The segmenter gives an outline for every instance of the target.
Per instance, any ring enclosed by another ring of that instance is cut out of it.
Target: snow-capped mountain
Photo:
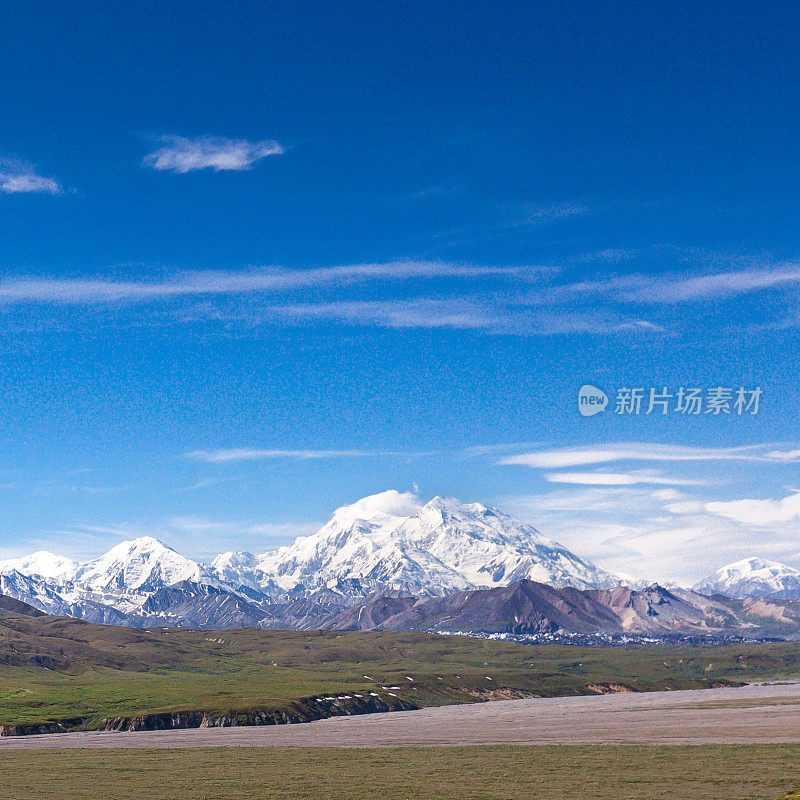
[[[0,592],[50,614],[67,615],[95,622],[136,626],[169,625],[208,628],[248,625],[265,628],[420,629],[461,625],[458,629],[506,632],[518,630],[619,631],[749,635],[796,635],[800,618],[800,570],[754,557],[724,567],[695,586],[695,592],[649,587],[634,591],[617,578],[541,535],[535,528],[484,505],[437,497],[423,503],[414,494],[387,491],[339,508],[319,531],[271,553],[225,552],[206,566],[190,559],[150,536],[124,542],[83,565],[45,551],[0,563]]]
[[[715,593],[737,598],[752,597],[771,597],[781,599],[800,599],[800,571],[778,562],[752,557],[726,565],[699,582],[693,589],[709,596]]]
[[[422,505],[414,495],[388,491],[337,509],[330,521],[314,535],[300,538],[294,544],[258,558],[258,569],[285,590],[333,585],[343,580],[358,580],[365,591],[392,590],[424,595],[442,595],[461,590],[502,586],[524,578],[560,586],[570,585],[579,588],[600,588],[618,584],[614,577],[542,536],[535,528],[478,503],[463,504],[456,500],[437,497]]]
[[[143,537],[130,541],[125,541],[114,547],[102,556],[79,567],[74,576],[74,583],[94,592],[123,591],[137,593],[151,593],[160,588],[184,581],[200,581],[203,571],[199,564],[181,555],[155,538]]]
[[[262,590],[268,579],[260,569],[258,556],[246,551],[238,552],[229,551],[219,555],[208,565],[208,573],[214,576],[222,583],[235,588],[243,587],[258,591]]]
[[[124,623],[128,614],[135,613],[153,592],[182,581],[200,582],[205,576],[203,568],[152,537],[143,537],[135,540],[122,542],[100,557],[81,565],[62,557],[42,552],[0,564],[0,589],[6,594],[51,614],[74,616],[92,621]],[[217,583],[210,577],[209,583]]]
[[[271,626],[279,626],[283,611],[304,624],[321,616],[323,610],[354,605],[375,592],[438,596],[458,591],[504,586],[522,579],[585,589],[616,585],[619,580],[538,533],[535,528],[478,503],[463,504],[456,500],[436,497],[424,504],[414,494],[387,491],[337,509],[329,522],[314,535],[297,539],[292,545],[258,556],[245,552],[224,552],[205,567],[149,536],[121,543],[100,557],[82,565],[48,552],[0,563],[3,592],[47,612],[108,621],[127,619],[133,624],[146,623],[147,601],[159,592],[159,618],[180,624],[181,609],[192,608],[192,620],[202,619],[202,602],[213,596],[213,608],[238,608],[236,598],[245,598],[266,612]],[[208,625],[213,624],[214,609],[209,606]]]
[[[16,572],[29,577],[38,577],[61,583],[72,581],[79,566],[74,560],[45,551],[38,551],[30,555],[15,559],[0,561],[0,574],[5,573]]]
[[[93,622],[121,625],[127,624],[128,619],[125,613],[111,606],[94,600],[84,592],[78,591],[70,584],[57,584],[48,582],[44,577],[28,576],[16,571],[0,572],[0,594],[17,599],[51,615],[70,616]]]
[[[27,603],[47,613],[55,615],[69,615],[70,604],[56,591],[56,587],[49,584],[39,577],[26,575],[18,571],[9,569],[0,572],[0,593]]]

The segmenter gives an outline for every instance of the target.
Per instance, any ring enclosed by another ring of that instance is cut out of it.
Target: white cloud
[[[92,305],[119,302],[145,302],[162,301],[186,297],[287,292],[300,289],[322,287],[336,287],[374,281],[401,281],[447,278],[475,278],[519,272],[519,268],[478,266],[421,260],[400,260],[386,263],[360,263],[301,269],[285,269],[274,267],[244,271],[188,271],[163,280],[117,280],[101,278],[59,279],[34,277],[12,278],[0,281],[0,303],[36,303]]]
[[[186,322],[215,320],[220,323],[242,326],[312,324],[328,321],[341,325],[431,329],[453,329],[515,335],[663,336],[681,334],[685,322],[673,313],[652,306],[699,299],[732,284],[741,293],[763,287],[800,283],[800,267],[720,273],[712,276],[678,277],[620,276],[579,283],[559,283],[559,271],[551,266],[485,266],[416,259],[288,269],[273,266],[244,270],[183,271],[157,278],[123,279],[88,277],[69,279],[28,276],[0,281],[0,304],[100,305],[123,302],[146,303],[187,301],[170,319]],[[357,296],[343,291],[346,287],[376,282],[439,281],[400,296],[388,292]],[[266,302],[267,296],[307,290],[305,294],[280,302]],[[465,282],[496,278],[492,284],[466,286]],[[764,320],[761,328],[774,324],[774,320]],[[331,292],[310,294],[315,288]],[[737,324],[733,314],[728,324]],[[246,301],[234,297],[249,295]]]
[[[664,501],[674,501],[679,500],[682,496],[678,490],[672,489],[662,489],[651,492],[651,496],[656,499]]]
[[[794,493],[777,501],[760,499],[745,499],[723,502],[713,502],[705,504],[705,509],[712,513],[744,524],[762,527],[791,522],[800,521],[800,493]]]
[[[694,514],[702,512],[705,508],[705,506],[702,502],[693,500],[686,500],[667,504],[665,507],[670,513],[677,515]]]
[[[654,495],[661,491],[632,486],[610,486],[562,489],[541,494],[500,498],[496,504],[510,513],[531,523],[545,535],[559,541],[571,550],[613,572],[622,572],[649,580],[665,581],[677,578],[679,568],[686,566],[667,542],[657,547],[639,547],[637,538],[653,531],[667,530],[676,527],[663,509],[663,501]],[[689,569],[696,568],[696,564],[689,564]]]
[[[553,483],[588,485],[617,486],[646,484],[653,485],[684,486],[694,486],[705,485],[700,481],[674,478],[656,473],[640,471],[641,472],[617,473],[597,471],[598,472],[572,472],[550,473],[546,474],[545,478],[548,482]]]
[[[33,166],[27,163],[11,160],[0,160],[0,191],[7,194],[28,193],[41,193],[55,195],[62,193],[63,189],[59,182],[53,178],[39,175]]]
[[[387,300],[292,304],[275,308],[271,312],[292,320],[330,320],[353,325],[377,325],[396,328],[441,328],[480,329],[494,328],[501,324],[501,319],[497,314],[464,299],[452,300],[441,300],[430,298],[416,298],[409,300]]]
[[[252,142],[248,140],[206,136],[191,139],[178,136],[163,136],[158,139],[163,146],[144,157],[144,164],[158,170],[181,174],[209,168],[218,171],[241,171],[250,169],[258,161],[268,156],[284,154],[285,150],[277,141],[269,140]]]
[[[658,581],[690,586],[723,565],[751,555],[792,563],[800,560],[800,523],[795,500],[788,498],[770,505],[752,505],[753,501],[735,501],[729,504],[715,503],[682,494],[675,489],[649,489],[633,486],[565,488],[541,494],[498,498],[495,504],[538,528],[542,533],[561,542],[570,549],[607,569]],[[760,521],[757,536],[753,533],[754,520]]]
[[[399,492],[395,490],[388,490],[383,492],[363,498],[352,504],[336,509],[335,516],[345,519],[370,519],[379,514],[405,517],[413,515],[422,505],[416,494],[409,492]]]
[[[541,336],[568,334],[616,335],[623,334],[646,335],[664,333],[663,328],[643,320],[621,318],[613,314],[571,314],[531,313],[502,298],[486,296],[480,298],[460,296],[446,299],[423,297],[400,300],[345,301],[321,303],[304,303],[275,307],[270,312],[294,320],[330,320],[353,325],[377,325],[394,328],[447,328],[480,330],[496,333],[523,334]]]
[[[200,319],[254,326],[265,324],[301,324],[328,321],[349,325],[397,328],[440,328],[478,330],[487,332],[544,336],[566,334],[623,335],[650,335],[664,330],[644,320],[621,317],[613,313],[553,313],[516,304],[512,296],[499,292],[466,294],[463,287],[454,290],[456,280],[467,282],[493,278],[529,282],[542,278],[543,270],[536,266],[490,266],[423,260],[400,260],[391,262],[358,263],[299,269],[272,267],[242,271],[218,270],[188,271],[157,279],[67,278],[19,277],[0,280],[0,305],[30,305],[35,304],[97,306],[124,303],[185,303],[169,318],[187,322]],[[268,302],[270,296],[304,292],[314,289],[341,290],[361,284],[437,281],[452,279],[451,285],[439,289],[444,296],[419,295],[405,298],[350,299],[316,295],[313,300],[299,299],[282,303]],[[247,296],[248,302],[233,302],[236,297]]]
[[[773,264],[760,264],[746,269],[709,272],[702,274],[688,275],[684,272],[659,275],[634,274],[605,276],[601,279],[587,280],[552,288],[553,299],[564,301],[586,297],[600,297],[640,304],[679,304],[731,298],[785,286],[800,286],[800,263],[789,261]]]
[[[764,445],[728,448],[709,448],[632,442],[584,447],[575,447],[536,451],[503,458],[498,463],[505,465],[519,465],[542,469],[558,469],[622,461],[649,461],[672,462],[697,461],[750,461],[765,462],[786,460],[775,457],[775,453],[767,453],[768,445]]]
[[[770,459],[783,462],[789,462],[800,461],[800,449],[793,449],[795,450],[783,451],[773,451],[768,453],[767,455]]]
[[[794,263],[766,269],[723,272],[707,275],[684,278],[662,279],[643,279],[641,287],[632,290],[628,295],[629,299],[645,302],[672,302],[676,303],[725,298],[766,290],[782,286],[800,284],[800,267]]]
[[[232,449],[198,450],[187,453],[186,457],[190,459],[215,464],[265,460],[284,459],[313,460],[356,457],[360,458],[377,456],[386,454],[375,451],[351,450],[312,450],[233,448]]]
[[[596,213],[597,209],[584,205],[569,202],[546,205],[526,205],[521,208],[521,218],[510,224],[521,225],[540,226],[576,217],[584,217]]]

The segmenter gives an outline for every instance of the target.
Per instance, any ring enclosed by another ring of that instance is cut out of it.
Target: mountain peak
[[[142,536],[134,539],[121,542],[112,549],[116,550],[143,551],[168,550],[172,552],[177,552],[160,540],[151,536]]]
[[[262,588],[262,583],[259,579],[262,575],[259,569],[259,557],[248,551],[228,551],[217,556],[210,564],[208,569],[211,575],[215,576],[221,582],[238,589],[245,587],[258,591]]]
[[[189,582],[217,588],[261,603],[265,598],[292,597],[301,602],[324,595],[326,600],[363,597],[375,592],[419,596],[439,596],[470,589],[500,587],[527,579],[558,587],[597,588],[615,584],[614,577],[541,535],[534,527],[480,503],[463,503],[455,498],[437,496],[423,503],[415,493],[390,489],[341,506],[315,535],[298,538],[293,544],[263,555],[231,551],[220,554],[206,568],[151,535],[122,541],[103,555],[79,566],[73,563],[70,580],[27,578],[9,566],[5,577],[0,562],[0,581],[18,596],[36,598],[37,607],[68,614],[73,607],[87,614],[105,613],[103,608],[126,614],[138,614],[147,598],[163,588]],[[52,554],[33,554],[28,561],[56,559]]]
[[[78,564],[71,559],[46,551],[38,551],[20,558],[11,559],[0,562],[0,573],[15,571],[27,576],[33,576],[45,578],[58,582],[66,582],[73,578],[78,568]]]
[[[140,592],[151,591],[184,580],[200,580],[201,568],[197,563],[183,556],[156,538],[148,535],[131,540],[123,541],[98,558],[85,564],[77,571],[76,580],[96,591],[115,589]]]
[[[430,508],[453,514],[465,513],[474,514],[481,514],[486,513],[489,509],[481,503],[463,503],[456,498],[442,496],[436,495],[422,507]]]
[[[767,596],[783,599],[800,599],[800,571],[782,563],[758,557],[748,557],[722,567],[696,584],[695,590],[704,594],[722,594],[733,597]]]
[[[592,588],[615,582],[608,574],[540,535],[533,527],[478,503],[464,504],[457,499],[437,496],[423,504],[415,494],[388,490],[335,510],[333,517],[317,534],[296,540],[294,544],[260,558],[259,567],[286,591],[301,586],[312,588],[353,578],[372,591],[389,589],[434,596],[472,588],[505,585],[524,578],[552,584]]]
[[[782,563],[758,557],[749,557],[725,566],[720,571],[732,572],[737,571],[744,573],[765,570],[770,570],[778,572],[793,571],[797,571]]]
[[[229,567],[234,565],[239,566],[255,567],[258,562],[257,557],[252,553],[248,551],[228,551],[215,557],[209,566],[216,568],[222,568]]]

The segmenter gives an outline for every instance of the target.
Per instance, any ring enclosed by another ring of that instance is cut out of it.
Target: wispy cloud
[[[320,528],[324,521],[288,522],[265,522],[260,520],[212,519],[202,516],[177,515],[149,521],[116,522],[103,525],[81,524],[67,528],[42,532],[35,541],[38,548],[61,553],[80,561],[94,558],[121,541],[152,535],[186,556],[207,562],[224,550],[249,550],[256,552],[273,549],[292,542],[299,536],[309,535]],[[13,549],[0,547],[0,555],[4,557],[21,556],[30,551],[33,544],[30,540],[24,545]]]
[[[407,197],[414,200],[421,200],[431,198],[438,198],[447,197],[464,193],[462,187],[450,184],[433,184],[425,187],[419,190],[410,193]]]
[[[565,301],[571,296],[575,299],[608,296],[628,303],[652,305],[691,303],[732,298],[767,290],[790,286],[800,286],[800,265],[796,262],[782,262],[748,269],[720,271],[697,275],[675,274],[650,275],[642,274],[616,275],[554,287],[552,295]]]
[[[777,501],[768,499],[746,499],[707,503],[704,508],[711,513],[745,524],[762,527],[791,522],[800,520],[800,493],[794,493]]]
[[[186,458],[207,463],[217,464],[280,459],[313,460],[348,458],[360,458],[373,457],[390,454],[378,451],[358,450],[311,450],[236,448],[231,449],[197,450],[185,454]]]
[[[271,314],[291,320],[329,320],[352,325],[376,325],[393,328],[439,328],[477,330],[494,333],[521,334],[536,336],[571,334],[615,335],[622,334],[664,334],[665,329],[648,321],[636,318],[627,318],[614,313],[532,313],[524,308],[491,296],[478,297],[462,296],[451,298],[420,297],[400,300],[382,300],[303,303],[278,306],[271,309]]]
[[[204,491],[215,487],[228,486],[232,483],[244,481],[244,475],[227,475],[223,477],[207,477],[196,481],[189,485],[180,488],[175,491],[182,493],[187,493],[199,491]]]
[[[725,272],[702,276],[665,281],[655,281],[649,286],[644,286],[631,295],[632,299],[648,302],[681,302],[732,297],[789,285],[800,285],[800,265],[788,264],[777,267],[760,270],[749,270],[734,272]]]
[[[398,328],[442,328],[481,329],[496,328],[502,321],[501,317],[469,300],[462,299],[440,300],[429,298],[415,298],[407,300],[348,301],[323,303],[303,303],[281,306],[274,309],[275,314],[293,320],[330,320],[353,325],[375,325]]]
[[[562,448],[529,448],[527,452],[502,458],[499,463],[516,464],[540,470],[545,481],[563,486],[543,494],[514,499],[509,504],[546,534],[555,537],[609,569],[690,585],[723,564],[753,555],[794,562],[800,559],[797,537],[800,533],[800,492],[776,499],[753,499],[735,491],[736,484],[731,481],[732,462],[772,467],[776,478],[800,456],[795,445],[762,444],[744,447],[703,447],[631,442]],[[616,469],[601,465],[637,464],[642,467],[686,464],[674,479],[666,468]],[[703,480],[697,478],[699,462],[705,462]],[[756,469],[759,480],[765,480],[766,470]]]
[[[63,193],[63,188],[56,179],[40,175],[32,165],[27,163],[13,160],[0,160],[0,191],[7,194],[34,193],[55,195]]]
[[[610,570],[655,580],[689,586],[724,564],[753,555],[800,564],[797,536],[800,532],[800,494],[776,501],[747,501],[713,502],[684,494],[674,488],[653,489],[640,486],[614,486],[564,488],[542,494],[500,498],[496,504],[515,515],[530,522],[544,533]],[[758,527],[758,536],[753,536],[753,527]]]
[[[244,271],[188,271],[164,280],[117,280],[101,278],[61,279],[37,277],[10,278],[0,281],[0,303],[37,303],[90,305],[120,302],[142,302],[166,300],[194,296],[275,293],[310,288],[338,287],[374,281],[406,281],[418,279],[457,278],[467,279],[501,275],[519,276],[534,272],[534,268],[480,266],[421,260],[403,260],[383,263],[360,263],[301,269],[285,269],[274,267]]]
[[[144,164],[154,169],[182,174],[197,170],[210,169],[217,171],[241,171],[250,169],[258,161],[268,156],[284,154],[285,148],[273,140],[254,141],[208,136],[189,138],[178,136],[162,136],[157,139],[163,145],[144,157]]]
[[[649,443],[630,442],[614,444],[544,450],[504,457],[498,463],[505,465],[518,465],[541,469],[559,469],[625,461],[683,462],[690,461],[729,461],[786,462],[782,451],[770,450],[775,445],[758,445],[742,447],[726,447],[709,448]]]
[[[150,315],[151,320],[190,322],[201,320],[248,327],[329,322],[344,325],[412,329],[456,329],[486,333],[537,336],[564,335],[615,336],[678,336],[686,327],[684,316],[676,313],[676,305],[713,298],[723,300],[761,289],[800,285],[800,268],[788,265],[762,270],[744,270],[689,277],[636,275],[607,276],[589,281],[571,282],[563,280],[570,269],[547,265],[492,265],[456,263],[422,258],[298,268],[271,266],[241,270],[182,271],[135,278],[88,277],[68,278],[25,276],[0,280],[0,305],[102,306],[118,303],[174,303],[160,315]],[[734,301],[707,306],[718,331],[721,325],[742,325]],[[375,291],[355,293],[354,286],[375,284]],[[774,320],[764,320],[762,327],[774,324]]]
[[[657,473],[644,471],[632,472],[610,472],[596,471],[594,472],[571,472],[549,473],[545,475],[545,479],[551,483],[604,486],[656,485],[677,486],[700,486],[706,484],[702,481],[676,478]]]
[[[771,460],[788,463],[800,461],[800,449],[795,449],[791,450],[778,450],[767,453],[767,457]]]
[[[584,217],[598,212],[598,208],[582,204],[569,202],[537,205],[529,204],[521,207],[519,217],[510,225],[527,225],[537,227],[576,217]]]

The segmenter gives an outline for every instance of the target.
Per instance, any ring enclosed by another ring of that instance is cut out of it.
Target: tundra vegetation
[[[776,800],[800,784],[800,745],[701,745],[697,746],[518,746],[363,749],[302,749],[218,748],[178,750],[89,750],[19,751],[0,753],[3,796],[20,800],[129,800],[132,796],[155,800],[216,800],[220,798],[303,800],[432,800],[673,800]]]
[[[787,642],[734,644],[721,646],[655,646],[648,648],[583,648],[557,645],[533,646],[467,637],[408,632],[311,632],[245,629],[218,631],[171,629],[138,630],[85,623],[76,620],[23,613],[0,611],[0,723],[7,733],[57,729],[70,730],[128,727],[129,722],[153,715],[200,714],[226,718],[226,724],[248,724],[256,714],[277,712],[284,722],[316,718],[319,699],[349,695],[378,696],[391,707],[420,707],[488,700],[496,697],[577,695],[616,690],[643,691],[705,687],[800,676],[800,644]]]

